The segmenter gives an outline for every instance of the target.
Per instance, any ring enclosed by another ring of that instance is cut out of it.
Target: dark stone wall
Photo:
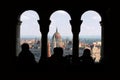
[[[8,61],[7,59],[5,62],[5,63],[9,63],[11,69],[9,71],[14,73],[13,76],[17,76],[17,80],[18,79],[21,72],[19,72],[16,67],[16,52],[15,54],[16,46],[16,27],[18,23],[20,15],[25,11],[28,10],[34,10],[39,14],[40,18],[39,25],[40,23],[41,27],[40,29],[43,36],[42,37],[43,40],[42,45],[43,43],[42,56],[44,60],[46,58],[47,50],[46,48],[47,44],[47,34],[49,30],[49,26],[50,22],[49,20],[50,16],[54,11],[59,10],[63,10],[67,11],[70,15],[72,20],[71,21],[73,36],[73,55],[77,56],[78,50],[77,45],[78,47],[78,41],[77,43],[79,33],[80,31],[80,26],[82,22],[80,20],[81,15],[86,11],[89,10],[93,10],[98,12],[102,18],[102,23],[101,21],[102,29],[102,34],[103,50],[103,54],[104,56],[102,61],[100,64],[89,66],[86,67],[86,66],[80,68],[80,65],[76,66],[70,65],[67,69],[58,67],[58,69],[61,69],[57,72],[58,71],[52,70],[54,71],[49,70],[49,69],[48,65],[37,65],[35,68],[37,67],[37,70],[33,69],[33,70],[34,71],[29,73],[29,71],[22,75],[23,78],[27,74],[28,79],[31,76],[28,76],[29,74],[33,76],[37,75],[39,79],[40,78],[45,78],[47,77],[42,77],[45,76],[54,76],[50,73],[56,74],[57,77],[61,73],[63,73],[62,77],[67,77],[68,80],[70,78],[69,75],[73,75],[71,76],[74,80],[76,78],[74,77],[80,78],[78,74],[83,75],[81,76],[90,76],[94,73],[96,77],[100,77],[101,76],[102,78],[107,77],[109,77],[104,75],[107,74],[112,71],[111,69],[111,65],[114,63],[112,59],[113,59],[112,56],[114,53],[111,39],[115,37],[113,37],[112,29],[113,25],[112,26],[113,19],[112,21],[113,15],[113,9],[110,3],[105,3],[104,1],[90,0],[42,0],[44,1],[40,0],[21,0],[19,1],[17,0],[13,2],[10,2],[11,5],[7,5],[3,12],[5,12],[5,23],[7,24],[4,24],[5,28],[5,30],[7,29],[5,36],[7,36],[6,41],[8,50],[6,53]],[[86,68],[87,68],[89,67],[92,69],[87,71]],[[56,72],[59,74],[57,76]],[[42,76],[40,76],[41,74],[44,75]],[[87,75],[86,74],[86,72],[88,72]],[[100,76],[96,75],[99,74]],[[23,74],[24,72],[24,71],[22,72]],[[80,69],[83,68],[82,70]],[[17,74],[19,75],[14,75]]]

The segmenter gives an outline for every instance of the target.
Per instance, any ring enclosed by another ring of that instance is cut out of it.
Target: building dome
[[[57,29],[56,30],[56,31],[53,36],[52,39],[55,40],[53,39],[57,40],[61,39],[61,36]]]
[[[56,30],[56,31],[53,36],[52,39],[52,45],[54,48],[57,47],[63,47],[62,37],[61,36],[57,29]]]

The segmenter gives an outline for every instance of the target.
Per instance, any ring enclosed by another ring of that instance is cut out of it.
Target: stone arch
[[[41,36],[40,27],[38,23],[38,20],[40,20],[39,16],[36,11],[32,10],[27,10],[23,12],[19,17],[19,21],[17,26],[17,30],[16,35],[17,33],[16,37],[17,35],[17,39],[16,43],[17,41],[16,46],[16,54],[18,57],[20,50],[21,52],[21,47],[20,47],[22,43],[28,43],[30,47],[31,52],[33,53],[37,62],[39,61],[41,53]]]
[[[95,62],[99,62],[101,57],[101,44],[102,40],[101,42],[102,38],[101,40],[102,36],[102,31],[101,27],[102,28],[100,23],[101,21],[101,17],[99,13],[93,10],[89,10],[85,12],[84,12],[82,16],[81,17],[82,22],[79,36],[80,37],[79,40],[80,38],[79,47],[79,56],[82,56],[83,51],[86,47],[87,48],[91,49],[92,57],[95,58]]]
[[[53,12],[50,17],[51,23],[49,28],[48,39],[50,46],[49,44],[50,48],[50,50],[48,47],[48,54],[50,51],[52,55],[53,53],[53,48],[56,47],[62,47],[64,50],[63,56],[67,55],[71,55],[72,54],[72,50],[73,44],[72,45],[73,41],[72,40],[73,36],[70,22],[71,18],[70,16],[66,11],[62,10],[58,10],[54,12]],[[52,40],[56,38],[60,38],[60,43],[61,44],[57,45],[57,43],[56,43]]]

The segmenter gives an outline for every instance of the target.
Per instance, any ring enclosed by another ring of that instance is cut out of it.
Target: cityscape
[[[63,56],[72,55],[73,46],[73,42],[72,39],[68,38],[63,37],[65,38],[63,38],[60,33],[59,33],[57,29],[56,30],[56,31],[51,38],[48,39],[48,44],[47,42],[48,46],[47,45],[48,49],[47,47],[48,51],[48,55],[46,56],[50,57],[54,54],[53,51],[54,48],[57,47],[62,47],[64,52],[63,55]],[[84,38],[86,37],[82,37],[80,38],[79,39],[79,57],[83,55],[83,50],[87,48],[91,50],[91,55],[94,60],[95,58],[95,62],[99,62],[101,57],[101,39],[99,38],[94,38],[96,37],[92,38],[88,37]],[[21,46],[23,43],[28,43],[29,45],[30,51],[34,54],[36,62],[39,62],[39,60],[41,56],[41,39],[39,38],[21,38],[20,43]]]

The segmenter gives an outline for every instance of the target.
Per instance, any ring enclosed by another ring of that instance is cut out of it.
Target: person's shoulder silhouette
[[[84,49],[84,50],[83,54],[80,58],[81,63],[86,64],[93,64],[94,62],[93,58],[91,56],[91,51],[88,49]]]
[[[30,50],[29,49],[29,45],[27,43],[23,43],[21,46],[22,50],[19,55],[18,58],[18,64],[35,64],[36,63],[35,58],[33,54],[33,52],[32,54]]]

